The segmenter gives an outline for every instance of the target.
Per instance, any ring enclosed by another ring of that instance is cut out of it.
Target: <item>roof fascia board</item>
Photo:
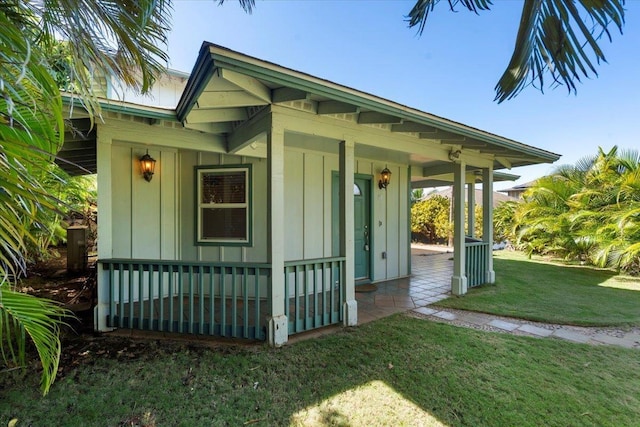
[[[103,99],[99,99],[98,102],[102,111],[115,112],[141,117],[171,121],[178,121],[175,111],[166,109],[161,109],[119,101],[115,101]],[[70,105],[79,98],[67,94],[63,94],[62,97],[63,104]],[[82,104],[73,107],[80,107],[83,111],[87,111]]]
[[[179,121],[183,122],[206,87],[215,69],[213,58],[209,51],[209,44],[203,43],[190,77],[179,101],[176,107],[176,113]]]

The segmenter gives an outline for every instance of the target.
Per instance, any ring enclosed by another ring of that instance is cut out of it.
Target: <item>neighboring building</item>
[[[355,285],[410,276],[410,189],[453,184],[455,196],[454,269],[451,284],[453,294],[465,294],[468,284],[495,281],[489,240],[475,244],[477,256],[467,258],[474,269],[466,269],[464,228],[465,185],[482,180],[485,230],[491,230],[494,170],[558,160],[558,155],[322,79],[205,42],[176,108],[163,108],[106,100],[102,104],[104,120],[81,138],[68,137],[61,155],[84,151],[88,171],[97,171],[99,216],[98,229],[98,302],[95,316],[97,329],[130,328],[268,340],[273,345],[282,345],[292,334],[331,324],[357,325],[358,318]],[[73,121],[86,125],[88,119],[75,108]],[[154,160],[156,170],[144,172],[144,168]]]
[[[525,183],[514,186],[510,188],[501,190],[496,190],[502,193],[506,193],[506,195],[515,199],[520,199],[525,191],[534,185],[536,181],[531,181]]]
[[[491,194],[493,194],[493,207],[494,207],[506,201],[513,201],[518,199],[495,191]],[[442,196],[447,198],[451,198],[452,188],[451,187],[442,189],[431,192],[422,198],[424,199],[436,196],[437,195]],[[482,206],[482,189],[474,189],[474,195],[472,199],[477,205]],[[469,187],[467,186],[464,194],[465,200],[469,201]]]

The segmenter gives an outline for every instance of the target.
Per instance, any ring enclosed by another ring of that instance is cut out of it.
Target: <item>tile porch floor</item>
[[[441,252],[423,248],[412,247],[412,273],[411,277],[383,282],[376,284],[378,290],[371,292],[356,292],[356,299],[358,303],[358,323],[363,324],[396,313],[426,306],[434,302],[447,298],[450,294],[450,287],[453,264],[453,252]]]

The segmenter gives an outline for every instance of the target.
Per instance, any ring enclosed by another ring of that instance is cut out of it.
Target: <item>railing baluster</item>
[[[224,266],[220,270],[220,301],[221,307],[220,336],[227,336],[226,329],[226,270]]]
[[[134,303],[133,292],[133,264],[127,264],[127,268],[129,275],[129,321],[127,322],[130,328],[133,328],[133,307]]]
[[[138,325],[139,329],[143,329],[144,309],[143,299],[144,289],[143,284],[144,286],[143,279],[143,269],[141,268],[141,264],[135,264],[136,271],[138,272],[138,301],[137,306],[139,311],[138,316],[138,320],[139,324]]]
[[[189,295],[188,318],[188,332],[193,333],[194,309],[194,285],[193,280],[194,268],[192,264],[188,268],[188,289]]]
[[[294,317],[294,332],[298,332],[300,329],[298,322],[299,322],[300,313],[300,309],[299,307],[300,303],[300,299],[299,295],[300,293],[299,286],[300,288],[299,277],[299,267],[297,264],[294,268],[295,275],[294,276],[294,288],[295,292],[294,309],[295,310]]]
[[[124,327],[124,312],[125,308],[124,297],[124,264],[120,262],[119,267],[119,285],[120,289],[119,308],[118,312],[119,314],[119,327]],[[131,313],[133,312],[132,304],[131,299],[131,292],[130,290],[128,299]],[[131,277],[130,272],[128,269],[129,288],[131,288]],[[131,314],[129,318],[129,326],[131,327],[133,315]]]
[[[231,337],[237,337],[237,333],[236,329],[237,325],[237,276],[235,267],[231,267],[231,281],[232,285],[231,294],[232,292],[231,301]]]
[[[321,272],[322,284],[322,324],[325,325],[329,323],[329,319],[327,315],[328,311],[327,310],[327,269],[328,265],[325,261],[322,264],[322,274]],[[329,281],[330,284],[330,278]],[[330,285],[329,288],[330,290]]]
[[[248,274],[248,270],[245,266],[242,269],[242,281],[243,303],[243,337],[248,339],[249,331],[249,308],[248,285],[248,280],[247,276]]]
[[[159,312],[158,331],[164,331],[164,273],[162,265],[158,265],[158,294],[159,308]]]
[[[210,312],[209,317],[209,334],[214,336],[215,332],[215,290],[214,286],[215,282],[214,280],[215,272],[215,267],[211,266],[209,272],[210,270],[209,279],[209,308]]]
[[[154,297],[155,293],[153,289],[153,264],[147,264],[148,268],[148,285],[149,299],[148,303],[149,307],[149,319],[148,330],[154,330],[153,322],[154,318],[154,309],[153,311]]]
[[[260,305],[262,302],[260,299],[260,272],[263,270],[259,267],[255,267],[253,279],[254,283],[255,291],[255,311],[256,311],[254,320],[255,324],[255,330],[253,334],[253,338],[261,338],[260,319]]]
[[[184,293],[184,274],[183,265],[178,268],[179,272],[178,276],[178,326],[177,331],[183,334],[184,330],[184,308],[185,304]]]
[[[168,308],[169,312],[169,323],[168,330],[171,332],[177,332],[177,330],[174,326],[174,277],[175,279],[174,266],[169,265],[168,270],[169,278],[168,276],[169,283],[168,292],[169,304]]]
[[[199,321],[198,326],[199,330],[197,331],[200,335],[204,333],[204,308],[205,304],[204,285],[204,271],[205,267],[201,266],[199,269],[198,282],[198,295],[199,317]]]
[[[114,264],[109,264],[109,281],[110,301],[109,299],[110,306],[109,321],[108,326],[115,327],[114,317],[116,312],[115,295],[115,279]],[[121,316],[120,311],[118,311],[120,318]],[[119,299],[123,298],[119,295]]]
[[[316,327],[320,326],[318,315],[318,304],[317,281],[317,263],[312,264],[313,284],[313,295],[312,299],[313,303],[313,326]]]
[[[284,294],[285,300],[284,313],[286,317],[287,315],[287,319],[291,320],[290,313],[290,282],[289,278],[290,272],[290,267],[285,267],[284,288]]]

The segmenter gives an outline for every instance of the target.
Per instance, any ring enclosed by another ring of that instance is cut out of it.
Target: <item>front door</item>
[[[354,178],[354,248],[355,278],[356,282],[370,281],[370,231],[370,181],[360,178]]]
[[[358,284],[365,283],[371,280],[370,267],[371,233],[370,224],[370,209],[371,181],[370,177],[367,178],[355,177],[353,193],[354,201],[354,241],[355,279]],[[332,211],[333,233],[333,253],[335,257],[340,253],[339,248],[339,226],[340,222],[339,213],[339,178],[337,173],[334,173],[332,181]]]

